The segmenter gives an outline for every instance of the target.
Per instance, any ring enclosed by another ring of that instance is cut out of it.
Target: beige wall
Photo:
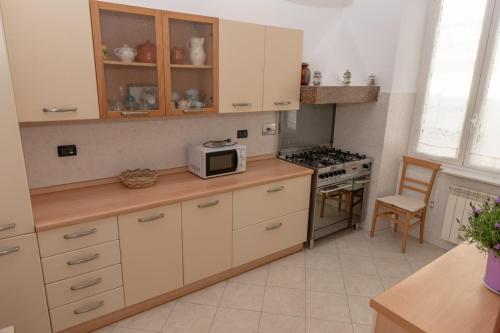
[[[188,144],[220,139],[231,138],[236,141],[236,129],[248,129],[249,135],[248,139],[238,139],[240,143],[247,145],[248,156],[277,153],[277,136],[261,136],[262,123],[278,121],[275,111],[234,115],[207,116],[186,118],[131,121],[98,122],[81,124],[49,125],[21,128],[21,134],[30,188],[35,188],[116,176],[126,168],[141,168],[164,169],[186,165],[186,149]],[[78,156],[61,158],[57,156],[57,145],[77,144]]]

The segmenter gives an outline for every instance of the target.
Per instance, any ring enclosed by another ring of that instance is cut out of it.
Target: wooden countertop
[[[300,176],[311,175],[313,170],[274,158],[247,163],[247,172],[204,180],[186,171],[168,175],[160,176],[157,184],[151,187],[143,189],[129,189],[120,183],[116,183],[35,195],[31,198],[36,231],[42,231],[121,214],[166,205],[172,203],[263,184]]]
[[[482,279],[485,271],[486,261],[486,254],[480,252],[473,245],[463,244],[458,246],[411,276],[371,300],[370,304],[375,310],[403,328],[410,332],[443,333],[500,333],[500,297],[487,289],[482,285]]]

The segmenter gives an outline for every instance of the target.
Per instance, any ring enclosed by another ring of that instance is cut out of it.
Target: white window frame
[[[427,91],[436,37],[436,31],[438,26],[443,0],[431,0],[429,5],[426,28],[424,38],[415,106],[412,123],[408,150],[410,155],[417,157],[443,162],[444,166],[453,169],[458,169],[467,173],[498,178],[498,171],[472,166],[467,162],[467,154],[471,148],[469,142],[475,129],[475,124],[481,108],[480,102],[486,91],[488,82],[481,79],[483,75],[487,76],[489,66],[485,66],[493,61],[493,53],[496,34],[500,20],[500,0],[487,0],[484,19],[471,86],[458,154],[457,158],[440,157],[423,153],[417,151],[417,147],[421,126],[425,99]]]

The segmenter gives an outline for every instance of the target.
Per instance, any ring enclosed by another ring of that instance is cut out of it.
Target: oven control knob
[[[346,170],[344,169],[342,169],[341,172],[342,174],[346,174]]]
[[[365,169],[368,169],[369,167],[369,165],[368,164],[364,164],[361,166]]]
[[[335,174],[335,172],[330,172],[329,175],[331,177],[333,177]]]
[[[324,174],[320,174],[319,177],[320,179],[324,179],[325,177],[325,175]]]
[[[337,176],[338,174],[337,170],[336,172],[335,170],[333,173],[334,176]]]

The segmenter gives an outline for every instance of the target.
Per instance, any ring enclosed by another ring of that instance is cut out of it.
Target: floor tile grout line
[[[260,327],[262,319],[263,310],[265,298],[267,292],[267,288],[269,279],[269,274],[271,266],[269,263],[266,268],[266,283],[264,286],[264,294],[262,300],[258,324],[257,328],[257,332],[261,332]]]
[[[221,308],[222,299],[223,299],[225,293],[230,279],[227,279],[223,281],[224,283],[224,288],[219,299],[215,314],[214,315],[212,319],[211,323],[209,327],[208,332],[211,332],[212,328],[214,324],[218,313]]]

